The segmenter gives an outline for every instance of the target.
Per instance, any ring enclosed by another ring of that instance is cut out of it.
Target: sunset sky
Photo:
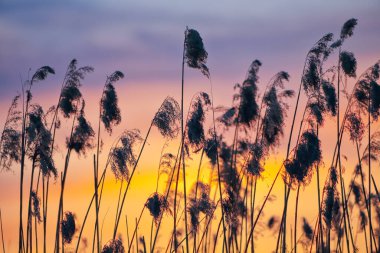
[[[256,58],[263,63],[259,73],[259,87],[260,91],[277,71],[286,70],[291,76],[287,88],[297,89],[306,53],[315,42],[325,34],[331,32],[338,38],[343,22],[351,18],[358,18],[358,23],[353,36],[345,42],[344,49],[354,52],[358,62],[358,74],[380,59],[380,0],[352,1],[343,0],[331,1],[254,1],[250,0],[234,1],[147,1],[83,1],[25,1],[1,0],[0,6],[0,123],[2,128],[7,110],[13,96],[21,92],[21,80],[27,80],[29,68],[32,74],[38,68],[45,65],[54,67],[56,74],[33,86],[33,101],[41,104],[46,109],[57,102],[61,85],[68,63],[75,57],[78,61],[78,66],[90,65],[96,69],[83,80],[82,92],[86,102],[86,113],[94,128],[97,124],[97,114],[102,87],[108,75],[117,70],[124,72],[125,78],[116,83],[123,120],[111,137],[104,131],[102,135],[106,150],[123,129],[139,128],[144,138],[152,118],[167,95],[180,99],[181,66],[184,34],[186,27],[197,29],[202,36],[208,55],[207,65],[210,71],[214,88],[214,105],[231,106],[234,84],[244,81],[249,64]],[[134,228],[134,219],[140,212],[146,199],[155,189],[156,172],[162,146],[166,141],[154,130],[143,155],[136,178],[127,198],[135,208],[127,211],[132,224],[129,229]],[[92,151],[85,157],[73,156],[68,177],[65,207],[77,213],[78,223],[82,222],[84,213],[93,191],[92,162]],[[18,219],[19,168],[17,164],[12,172],[0,172],[0,207],[2,211],[6,245],[10,252],[15,252],[17,245]],[[119,184],[109,174],[101,217],[109,218],[109,226],[105,225],[103,243],[108,242],[112,228]],[[186,68],[185,73],[185,107],[193,96],[198,91],[210,92],[209,82],[199,71]],[[267,179],[261,181],[259,203],[263,198],[281,162],[289,132],[288,123],[280,147],[268,161]],[[326,152],[325,161],[327,167],[331,161],[331,150],[335,144],[335,128],[336,120],[332,118],[321,132],[322,144]],[[58,134],[57,168],[62,171],[65,152],[64,141],[68,133],[67,122],[63,122],[63,127]],[[315,218],[316,204],[300,207],[301,217]],[[57,180],[52,189],[52,204],[50,217],[56,217],[57,203],[53,196],[58,196],[59,184]],[[147,214],[140,231],[150,231],[150,218]],[[273,206],[282,207],[281,197],[281,201],[268,207],[265,220],[274,212]],[[315,189],[314,179],[309,189],[305,189],[304,196],[313,196]],[[347,160],[348,178],[356,160]],[[289,102],[289,118],[294,110],[294,99]],[[175,140],[168,150],[175,152],[179,140]],[[281,196],[282,185],[278,184],[277,195]],[[335,54],[329,64],[336,64],[337,58]],[[29,185],[29,172],[27,167],[26,185]],[[379,183],[380,173],[375,171],[376,178]],[[125,232],[124,220],[120,231]],[[351,153],[350,147],[342,152]],[[189,174],[193,175],[195,170],[189,169]],[[103,153],[102,164],[106,158]],[[55,228],[51,226],[51,234]]]

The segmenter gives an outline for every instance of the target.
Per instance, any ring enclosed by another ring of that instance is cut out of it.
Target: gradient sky
[[[96,71],[88,75],[83,84],[83,93],[87,103],[87,114],[95,126],[97,109],[101,88],[107,75],[116,70],[122,70],[127,76],[116,85],[122,109],[123,125],[115,134],[126,128],[139,128],[144,135],[152,117],[164,98],[168,95],[180,98],[181,59],[185,26],[195,28],[200,32],[209,55],[208,64],[214,85],[216,105],[230,105],[234,84],[243,81],[249,65],[254,59],[259,59],[264,64],[260,70],[260,85],[264,86],[271,76],[281,70],[288,71],[291,77],[288,87],[297,89],[306,52],[324,34],[331,32],[338,36],[342,25],[346,20],[353,17],[359,20],[354,36],[345,43],[344,48],[354,52],[358,62],[358,74],[380,58],[380,34],[379,1],[349,1],[345,0],[333,1],[208,1],[84,1],[26,1],[0,0],[0,121],[1,125],[12,96],[21,90],[20,79],[27,80],[29,68],[33,73],[39,66],[48,65],[55,69],[57,74],[34,86],[34,99],[46,108],[56,102],[67,64],[74,58],[78,59],[79,65],[92,65]],[[17,207],[17,187],[18,173],[17,169],[12,173],[2,173],[0,177],[0,208],[9,216]],[[155,132],[151,144],[144,158],[148,160],[143,163],[152,169],[139,175],[141,180],[150,180],[159,157],[159,151],[164,142]],[[209,83],[198,71],[186,69],[186,103],[195,92],[202,90],[208,92]],[[92,178],[82,179],[83,172],[75,171],[73,179],[67,183],[79,191],[84,179],[91,182]],[[5,227],[11,231],[17,219],[13,217],[6,221]],[[141,207],[144,202],[137,193],[130,192],[132,197]],[[91,190],[89,185],[80,196],[87,199]],[[74,168],[87,163],[73,159]],[[322,136],[336,136],[327,130],[322,130]],[[68,203],[68,207],[78,207],[81,203],[74,202]],[[8,236],[10,248],[16,244]],[[327,150],[331,149],[331,143],[325,143]],[[62,160],[64,153],[63,146],[60,155]],[[81,219],[83,215],[79,210],[78,215]],[[138,186],[136,192],[143,191]],[[284,132],[287,139],[288,129]],[[293,101],[289,104],[293,110]],[[72,193],[67,193],[68,200]],[[64,133],[60,138],[64,141]]]

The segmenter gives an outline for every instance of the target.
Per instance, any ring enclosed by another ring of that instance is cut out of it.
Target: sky
[[[306,53],[315,42],[325,34],[331,32],[338,38],[342,24],[350,18],[358,18],[358,23],[353,36],[344,45],[345,49],[353,51],[358,61],[358,74],[380,58],[379,12],[380,2],[376,0],[350,1],[286,1],[282,0],[270,1],[146,1],[22,1],[0,0],[0,107],[0,123],[4,124],[4,115],[13,96],[21,92],[21,83],[40,66],[49,65],[55,69],[56,74],[33,86],[34,101],[42,104],[46,109],[56,102],[67,65],[75,57],[80,66],[89,65],[96,69],[84,79],[82,91],[87,102],[86,113],[92,123],[96,125],[97,109],[102,87],[107,76],[117,69],[125,73],[125,78],[116,84],[122,112],[123,122],[111,138],[105,134],[104,140],[106,148],[123,128],[139,128],[144,136],[155,111],[167,95],[180,99],[181,65],[185,26],[198,30],[202,36],[208,55],[207,65],[210,69],[214,90],[215,105],[231,105],[234,84],[243,82],[250,63],[257,58],[263,63],[259,73],[261,90],[275,73],[282,70],[287,71],[291,78],[287,88],[297,89]],[[0,207],[5,215],[11,217],[12,210],[17,210],[17,185],[19,172],[16,168],[13,172],[1,172],[0,177]],[[155,132],[142,158],[144,170],[139,171],[137,182],[152,180],[164,140]],[[185,104],[189,103],[193,94],[199,91],[209,92],[209,81],[198,71],[186,68],[185,73]],[[91,172],[90,168],[86,170],[73,170],[68,183],[74,189],[84,189],[81,198],[88,199],[90,195],[92,178],[84,175]],[[136,186],[135,192],[131,192],[131,198],[142,206],[148,190],[141,186]],[[14,216],[6,222],[5,227],[13,231],[7,238],[10,250],[16,245],[15,234],[11,227],[17,220]],[[74,167],[91,167],[89,156],[85,159],[73,158]],[[68,207],[80,209],[84,204],[68,200]],[[327,128],[321,132],[327,139],[335,135]],[[63,127],[58,139],[63,143],[67,133]],[[57,159],[63,160],[65,150],[62,146]],[[268,185],[270,181],[263,181],[262,195]],[[115,181],[110,181],[109,196],[113,195],[112,185]],[[326,150],[331,150],[331,143],[324,141]],[[287,139],[289,130],[287,125],[283,141]],[[280,163],[276,158],[268,164]],[[293,101],[289,103],[291,110],[295,107]],[[78,212],[79,221],[84,212]],[[284,150],[283,144],[276,155]],[[332,158],[327,154],[327,160]]]

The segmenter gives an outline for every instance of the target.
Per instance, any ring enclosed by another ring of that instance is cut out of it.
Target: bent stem
[[[283,164],[282,164],[278,171],[272,184],[267,195],[266,196],[264,201],[253,224],[250,230],[249,236],[247,240],[246,246],[244,252],[246,253],[248,250],[249,245],[250,241],[252,238],[254,229],[257,224],[259,218],[265,206],[266,202],[267,202],[275,184],[277,180],[283,166]]]
[[[128,190],[134,174],[141,157],[143,151],[145,146],[151,130],[153,125],[153,119],[152,121],[149,128],[143,143],[141,148],[137,159],[135,164],[133,168],[129,179],[125,190],[123,196],[118,215],[117,214],[114,230],[113,235],[113,239],[117,238],[116,237],[118,227],[120,219],[125,201]]]

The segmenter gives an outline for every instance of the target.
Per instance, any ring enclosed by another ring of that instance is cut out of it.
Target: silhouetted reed
[[[39,203],[36,193],[33,189],[34,175],[35,169],[37,166],[44,177],[57,176],[57,170],[55,167],[54,162],[51,156],[51,151],[50,147],[51,139],[51,135],[46,126],[46,117],[40,105],[34,104],[30,106],[30,111],[28,114],[28,125],[26,128],[26,148],[27,146],[26,154],[32,162],[28,207],[27,229],[26,237],[27,235],[26,248],[32,252],[32,216],[35,216],[32,209],[36,207],[34,204]],[[39,207],[38,208],[39,221],[40,217]]]
[[[146,135],[144,139],[137,158],[135,162],[128,180],[121,202],[120,207],[117,211],[113,236],[114,240],[116,237],[116,235],[126,197],[132,178],[136,169],[141,156],[148,138],[151,130],[153,126],[156,126],[164,137],[171,138],[175,136],[178,128],[177,124],[180,116],[178,109],[178,104],[173,98],[167,97],[163,102],[152,120]],[[160,120],[156,120],[156,116],[160,118]]]
[[[285,168],[287,173],[283,176],[286,182],[293,187],[298,184],[307,185],[311,181],[311,177],[313,173],[313,166],[321,161],[322,157],[320,146],[320,142],[316,134],[313,130],[308,130],[302,134],[300,142],[296,148],[293,160],[290,160],[285,163]]]
[[[56,105],[54,108],[54,113],[53,117],[51,121],[50,132],[52,136],[52,140],[50,144],[51,150],[50,155],[52,156],[54,151],[56,131],[60,128],[61,122],[59,115],[59,111],[61,112],[64,118],[68,118],[73,117],[75,121],[75,119],[79,109],[80,109],[80,100],[82,99],[82,95],[79,89],[86,75],[94,70],[91,66],[78,67],[78,62],[76,59],[72,59],[69,64],[66,71],[62,84],[58,100]],[[44,217],[43,221],[44,233],[44,252],[46,252],[46,225],[47,227],[48,202],[49,182],[50,182],[49,178],[42,177],[43,191],[43,203]],[[55,235],[59,236],[59,231],[57,230]]]
[[[52,150],[50,146],[52,139],[51,132],[47,129],[46,122],[46,114],[44,114],[42,107],[38,105],[31,105],[31,110],[28,115],[29,123],[26,129],[27,140],[28,154],[31,160],[35,159],[36,166],[40,167],[40,170],[44,176],[52,176],[57,177],[58,173],[51,155]]]
[[[81,110],[77,111],[74,117],[73,116],[73,121],[70,136],[66,138],[66,144],[67,150],[63,172],[62,177],[62,181],[59,202],[59,207],[58,209],[55,248],[56,252],[59,252],[59,247],[60,243],[59,232],[62,216],[61,216],[63,205],[63,198],[67,173],[69,165],[70,157],[71,153],[73,150],[79,155],[86,155],[88,149],[94,148],[93,142],[93,138],[96,134],[90,124],[85,117],[84,109],[85,107],[85,102],[81,100]]]
[[[116,179],[123,180],[128,180],[129,176],[129,168],[135,165],[136,161],[136,155],[133,148],[138,142],[143,141],[137,128],[132,130],[126,131],[121,135],[120,141],[121,145],[112,149],[110,156],[110,163],[111,169],[114,174]]]
[[[157,225],[161,217],[165,212],[167,213],[171,213],[170,206],[169,208],[169,203],[166,198],[162,195],[156,192],[148,198],[144,206],[148,209],[156,224]]]
[[[114,239],[110,241],[103,247],[101,253],[124,253],[125,251],[124,247],[121,240],[119,239]]]
[[[8,110],[0,140],[0,163],[1,169],[10,170],[13,163],[14,162],[18,163],[20,161],[21,153],[21,133],[19,129],[20,124],[22,119],[21,113],[17,107],[19,102],[20,96],[18,95],[13,98],[11,105]]]
[[[171,97],[167,97],[164,101],[159,110],[157,111],[153,120],[153,125],[157,127],[163,137],[167,138],[172,139],[176,137],[179,131],[178,122],[178,121],[180,117],[180,107],[178,103],[175,99]]]
[[[184,51],[184,58],[186,61],[187,65],[191,68],[193,68],[200,69],[202,73],[203,74],[208,77],[209,77],[209,71],[206,65],[208,53],[206,51],[204,47],[203,41],[200,35],[196,30],[187,28],[185,32]]]
[[[110,133],[112,133],[112,125],[118,125],[121,121],[121,117],[120,110],[118,106],[118,98],[113,84],[117,81],[124,77],[124,74],[120,71],[116,71],[107,78],[100,103],[100,117],[106,129]]]
[[[186,27],[185,34],[183,49],[182,66],[182,72],[181,95],[181,146],[180,161],[179,165],[183,164],[182,165],[183,172],[184,202],[184,206],[187,206],[186,175],[186,170],[184,154],[185,129],[184,122],[184,79],[185,61],[188,67],[202,70],[201,71],[208,79],[210,75],[208,67],[206,66],[207,58],[208,54],[204,46],[203,41],[200,35],[196,30]],[[177,213],[176,204],[177,206],[177,186],[176,188],[174,198],[174,213],[173,217],[174,237],[174,249],[177,253],[177,241],[176,237],[177,231],[176,225]],[[188,227],[187,212],[184,212],[185,226],[185,234],[188,235]],[[189,246],[188,239],[186,236],[186,252],[189,253]],[[181,166],[178,166],[178,171],[177,176],[176,185],[178,185],[179,170]]]
[[[40,199],[35,191],[32,191],[31,196],[32,202],[32,206],[31,215],[35,217],[36,218],[38,222],[40,222],[42,221],[41,216],[40,205],[41,207],[40,202],[41,201]]]
[[[77,123],[73,129],[72,135],[71,136],[66,138],[66,143],[67,147],[69,150],[73,150],[79,155],[85,155],[88,149],[90,149],[94,147],[93,140],[94,135],[95,137],[95,133],[93,129],[90,124],[85,117],[84,110],[85,105],[84,101],[83,101],[81,110],[80,110],[79,114],[76,119]]]
[[[192,230],[195,234],[197,230],[199,225],[199,214],[202,213],[209,217],[211,216],[215,207],[209,197],[210,193],[210,187],[207,185],[199,181],[194,184],[191,195],[193,195],[189,200],[189,204],[187,210],[189,212],[190,216],[190,221],[192,229]]]
[[[64,79],[58,103],[58,107],[61,111],[64,117],[68,118],[75,114],[79,110],[78,105],[78,101],[83,97],[79,89],[82,85],[81,82],[84,78],[87,73],[93,72],[93,68],[89,66],[86,66],[78,68],[77,65],[77,60],[73,59],[69,64]]]
[[[204,126],[203,126],[205,119],[205,111],[208,109],[206,108],[212,104],[207,93],[201,92],[194,100],[192,106],[189,118],[187,122],[186,133],[186,137],[185,144],[192,146],[193,152],[197,153],[201,148],[202,150],[205,140]]]
[[[21,170],[20,168],[21,173],[20,178],[20,211],[19,216],[20,214],[19,221],[19,252],[21,253],[23,249],[24,242],[23,229],[22,212],[23,208],[23,183],[25,164],[26,148],[27,150],[26,143],[26,128],[28,124],[28,115],[31,99],[32,101],[32,95],[31,91],[34,84],[47,78],[48,74],[55,74],[55,71],[49,66],[44,66],[40,68],[33,74],[31,79],[26,81],[22,86],[22,95],[23,109],[21,133],[21,151],[20,164]]]
[[[61,230],[63,242],[65,244],[70,244],[76,231],[75,215],[71,212],[65,212],[64,215],[64,217],[61,222]]]

